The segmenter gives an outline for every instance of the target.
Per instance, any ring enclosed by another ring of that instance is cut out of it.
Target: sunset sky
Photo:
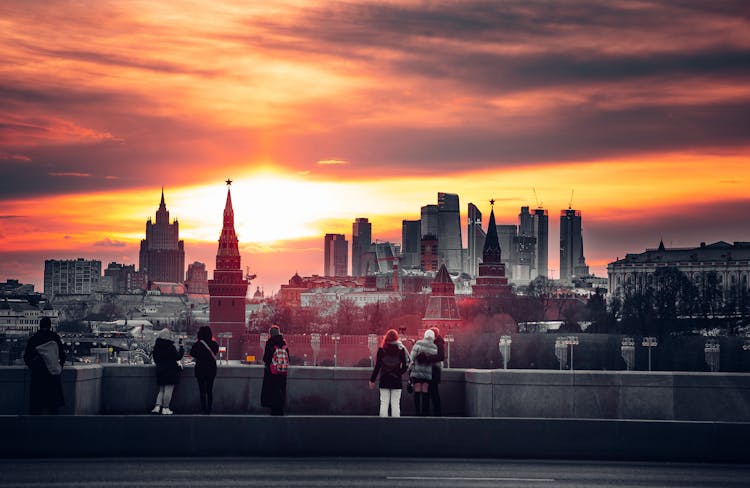
[[[344,232],[351,241],[351,222],[357,217],[370,217],[376,239],[400,241],[401,219],[418,219],[420,206],[436,202],[440,191],[460,194],[462,218],[470,201],[489,215],[489,198],[495,198],[497,223],[516,223],[520,205],[542,206],[550,210],[550,267],[558,274],[559,212],[570,203],[583,213],[585,255],[593,272],[606,277],[606,262],[656,245],[693,246],[703,241],[750,241],[750,8],[747,1],[622,1],[312,2],[0,1],[0,282],[10,278],[33,283],[42,291],[43,259],[83,258],[136,264],[147,217],[155,215],[163,185],[170,215],[179,219],[187,262],[204,261],[212,275],[228,176],[233,179],[232,193],[243,264],[259,275],[255,284],[272,293],[293,274],[323,273],[323,234]]]

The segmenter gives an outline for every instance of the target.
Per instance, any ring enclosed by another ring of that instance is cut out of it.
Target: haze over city
[[[249,7],[242,2],[162,4],[153,2],[77,4],[4,1],[0,7],[0,279],[14,278],[41,286],[45,259],[85,258],[136,264],[145,222],[157,208],[162,187],[172,217],[179,219],[188,262],[201,261],[213,269],[226,189],[222,181],[231,176],[236,224],[243,261],[259,277],[252,283],[273,292],[294,273],[323,274],[322,242],[324,233],[350,234],[353,219],[366,216],[373,224],[373,238],[400,242],[402,219],[418,219],[420,206],[435,203],[437,191],[460,194],[463,229],[469,201],[487,215],[492,197],[498,224],[516,223],[520,205],[550,209],[550,268],[557,269],[558,212],[571,205],[583,212],[585,256],[592,272],[604,277],[607,262],[664,242],[668,246],[696,246],[701,241],[750,241],[749,200],[750,31],[744,2],[679,3],[655,2],[604,4],[584,1],[561,11],[557,2],[468,2],[437,5],[416,2],[356,3],[280,2]]]

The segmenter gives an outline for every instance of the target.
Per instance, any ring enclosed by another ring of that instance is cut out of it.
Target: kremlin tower
[[[221,333],[231,332],[232,336],[227,353],[228,359],[244,359],[244,352],[241,348],[241,338],[245,332],[245,311],[246,297],[249,281],[244,278],[241,266],[241,259],[238,247],[238,241],[234,227],[234,217],[231,198],[231,180],[227,180],[227,196],[223,219],[223,227],[219,241],[214,278],[208,282],[210,301],[209,323],[215,336]]]
[[[422,323],[423,329],[428,329],[435,326],[439,328],[444,336],[461,324],[461,321],[455,295],[455,287],[444,263],[442,263],[438,272],[431,284],[431,294]]]
[[[508,279],[505,275],[505,266],[501,260],[501,250],[498,237],[494,214],[494,200],[490,200],[492,209],[490,214],[488,228],[485,242],[483,250],[483,262],[478,266],[479,270],[479,274],[476,279],[476,283],[472,288],[473,296],[481,298],[507,297],[511,295],[511,288],[508,284]]]

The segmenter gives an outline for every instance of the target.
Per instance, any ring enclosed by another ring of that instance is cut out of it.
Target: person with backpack
[[[429,356],[437,356],[438,350],[434,343],[435,337],[435,333],[429,329],[425,331],[423,339],[416,342],[411,352],[410,379],[414,386],[415,407],[416,415],[421,416],[427,416],[429,411],[429,386],[432,379],[432,363],[423,359],[424,355]]]
[[[270,336],[265,345],[263,360],[265,366],[261,394],[261,407],[270,408],[271,415],[280,416],[284,414],[283,410],[285,405],[287,384],[287,378],[289,366],[289,352],[278,325],[273,325],[269,330]]]
[[[219,345],[212,339],[212,332],[209,326],[203,326],[199,328],[197,335],[197,340],[191,348],[190,355],[195,361],[195,366],[194,370],[196,379],[198,383],[202,413],[207,415],[211,413],[212,407],[212,393],[214,381],[217,374],[217,362],[216,358],[219,352]]]
[[[150,413],[157,414],[170,415],[174,413],[170,408],[171,401],[175,386],[179,383],[182,366],[179,362],[182,358],[184,354],[184,349],[182,343],[182,339],[179,340],[179,349],[175,346],[171,331],[165,327],[157,333],[152,355],[156,368],[156,374],[157,384],[159,388],[154,408]]]
[[[379,374],[380,408],[379,415],[386,418],[390,407],[391,417],[400,417],[400,401],[402,390],[402,376],[408,366],[408,355],[404,346],[399,340],[398,332],[394,329],[389,329],[384,336],[376,357],[376,362],[370,378],[369,385],[371,391],[375,386],[375,381]]]
[[[25,363],[31,372],[30,385],[30,414],[34,415],[41,414],[49,414],[56,415],[60,407],[64,405],[64,400],[61,377],[63,367],[66,357],[60,337],[51,329],[52,325],[50,317],[41,317],[39,325],[39,330],[31,337],[27,343],[23,357]]]

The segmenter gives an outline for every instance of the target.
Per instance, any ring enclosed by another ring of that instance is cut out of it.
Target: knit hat
[[[432,330],[428,329],[427,329],[424,334],[424,339],[432,341],[435,339],[435,334]]]
[[[171,332],[168,328],[164,328],[156,333],[156,337],[159,339],[169,340],[173,340]]]
[[[275,325],[273,325],[269,330],[269,332],[270,336],[274,336],[281,335],[281,332],[279,326]]]

